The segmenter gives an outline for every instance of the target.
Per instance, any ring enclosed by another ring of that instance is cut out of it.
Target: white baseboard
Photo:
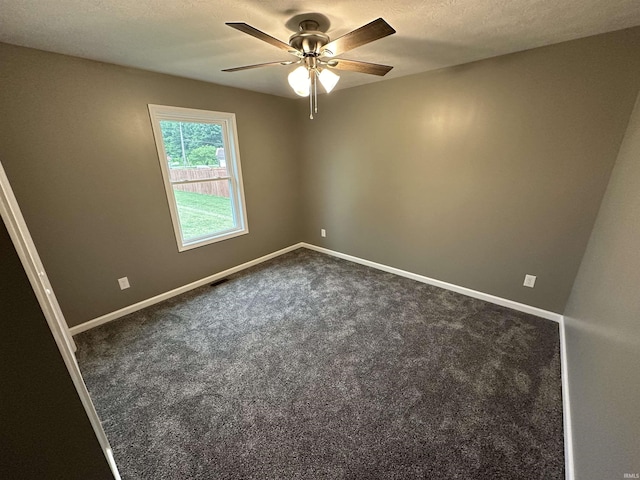
[[[571,415],[568,379],[564,317],[560,314],[488,294],[399,269],[335,251],[307,243],[301,243],[302,247],[391,273],[472,297],[544,318],[559,323],[560,341],[561,367],[563,413],[565,468],[565,480],[574,480],[573,444],[572,440]]]
[[[460,286],[435,279],[378,263],[324,248],[312,244],[302,243],[300,246],[343,259],[408,278],[424,283],[452,291],[475,298],[547,319],[560,323],[562,318],[560,314],[517,302]]]
[[[563,315],[560,322],[560,341],[561,363],[562,386],[564,437],[565,469],[565,480],[574,480],[575,474],[573,456],[573,440],[570,401],[568,364],[565,325],[565,320]]]
[[[403,270],[303,242],[302,242],[212,275],[191,283],[86,322],[69,329],[71,334],[75,335],[173,297],[269,260],[299,248],[305,248],[363,265],[418,281],[492,303],[554,321],[559,323],[560,337],[562,387],[566,480],[574,480],[573,449],[567,363],[564,317],[560,314],[474,290]]]
[[[161,294],[91,320],[70,328],[69,330],[72,335],[75,335],[122,317],[129,314],[189,291],[233,274],[302,247],[303,243],[298,243],[272,253],[231,268]]]
[[[301,242],[264,256],[196,281],[99,317],[70,328],[70,334],[75,335],[173,297],[261,263],[302,247],[391,273],[476,298],[561,323],[562,315],[535,307],[435,279],[403,270],[342,253],[307,243]]]

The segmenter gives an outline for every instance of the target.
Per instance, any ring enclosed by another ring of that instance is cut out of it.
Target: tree
[[[215,153],[215,149],[224,146],[222,134],[222,128],[220,124],[187,122],[170,121],[162,120],[160,124],[166,155],[170,157],[172,162],[179,162],[186,166],[192,164],[201,164],[210,165],[217,164]],[[212,160],[208,160],[209,163],[193,163],[193,161],[204,162],[204,158],[209,158],[209,149],[201,150],[204,147],[210,147],[213,151]]]
[[[218,162],[216,154],[217,147],[209,145],[204,145],[191,150],[187,155],[187,160],[190,165],[201,165],[218,166]]]

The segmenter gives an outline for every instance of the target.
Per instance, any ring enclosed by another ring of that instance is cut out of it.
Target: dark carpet
[[[562,479],[564,474],[562,409],[558,327],[556,323],[305,249],[300,249],[229,277],[229,281],[213,287],[202,287],[77,336],[79,365],[112,446],[123,479]]]

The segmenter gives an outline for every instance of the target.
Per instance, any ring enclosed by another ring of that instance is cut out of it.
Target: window
[[[235,118],[235,114],[156,105],[148,105],[171,215],[179,252],[248,233]]]

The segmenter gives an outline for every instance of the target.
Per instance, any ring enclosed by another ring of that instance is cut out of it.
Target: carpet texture
[[[76,336],[79,364],[110,442],[123,479],[560,479],[564,477],[562,408],[558,324],[542,319],[302,248],[229,277],[229,281],[213,287],[206,286]]]

